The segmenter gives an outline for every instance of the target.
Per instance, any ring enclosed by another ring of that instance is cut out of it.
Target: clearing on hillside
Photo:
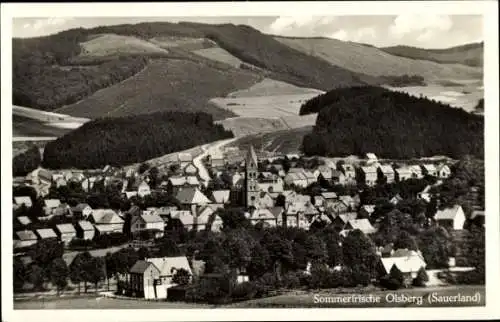
[[[149,39],[150,42],[162,48],[168,49],[171,48],[177,48],[182,49],[188,51],[192,51],[199,50],[207,48],[211,48],[218,45],[216,43],[208,39],[204,38],[174,37],[176,36],[165,36],[161,37],[157,37]]]
[[[214,48],[209,48],[192,51],[196,54],[206,58],[230,65],[234,67],[239,68],[243,62],[238,58],[232,55],[224,49],[217,47],[212,47]]]
[[[235,114],[226,109],[222,109],[208,102],[210,98],[224,96],[233,91],[251,86],[260,80],[258,76],[248,71],[229,68],[225,69],[212,67],[205,64],[186,60],[168,59],[154,59],[148,64],[147,68],[134,76],[122,82],[101,90],[77,103],[61,108],[58,112],[81,117],[94,118],[107,116],[111,117],[140,114],[169,110],[192,111],[202,111],[211,114],[215,120],[235,116]]]
[[[163,53],[167,54],[168,51],[150,42],[130,36],[124,36],[113,34],[103,34],[95,37],[91,37],[88,41],[81,43],[82,50],[80,56],[107,56],[125,54]]]
[[[325,92],[317,89],[300,87],[281,81],[273,80],[275,79],[265,78],[260,82],[254,85],[247,89],[240,90],[229,94],[228,97],[232,98],[249,97],[272,96],[286,95],[305,94],[314,94],[319,95]]]
[[[231,130],[235,137],[240,137],[253,134],[263,133],[287,129],[290,128],[285,123],[282,118],[269,118],[247,117],[233,117],[218,121],[227,130]]]
[[[482,78],[482,68],[455,64],[444,64],[428,61],[411,59],[393,55],[377,48],[356,43],[341,41],[336,39],[318,38],[297,38],[275,37],[276,40],[294,49],[323,59],[334,65],[339,66],[355,72],[362,73],[374,76],[411,75],[419,75],[425,78],[426,81],[433,81],[441,79],[478,79]]]

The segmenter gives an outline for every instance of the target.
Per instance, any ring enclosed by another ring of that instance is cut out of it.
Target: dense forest
[[[13,159],[13,177],[20,176],[25,176],[30,172],[34,170],[40,165],[41,161],[41,154],[39,149],[36,145],[29,148],[29,149],[22,153],[17,155]]]
[[[385,84],[391,86],[395,87],[416,86],[426,86],[426,84],[424,80],[424,77],[417,75],[402,75],[400,76],[381,76],[382,79],[385,80]]]
[[[43,166],[49,168],[66,168],[70,167],[83,168],[94,168],[109,165],[119,166],[143,161],[166,154],[186,149],[209,142],[232,137],[232,132],[226,130],[220,125],[214,125],[211,115],[203,113],[162,112],[128,117],[98,119],[90,122],[58,139],[47,144],[44,151]]]
[[[356,155],[372,152],[381,157],[402,159],[427,156],[444,155],[457,158],[467,155],[473,155],[480,158],[484,157],[484,118],[451,106],[421,97],[414,97],[404,93],[390,91],[382,88],[369,86],[334,90],[311,99],[302,105],[300,115],[319,112],[315,127],[312,132],[304,137],[302,148],[305,154],[329,156]]]
[[[100,89],[113,85],[135,74],[144,68],[150,54],[125,54],[115,57],[88,57],[80,56],[81,44],[92,36],[106,33],[137,37],[147,40],[156,37],[169,36],[192,37],[205,37],[217,42],[220,46],[247,63],[269,70],[273,78],[290,82],[296,85],[328,90],[341,86],[362,85],[366,83],[379,83],[379,79],[351,72],[345,69],[331,65],[325,61],[299,52],[252,28],[244,26],[227,25],[212,25],[185,23],[176,24],[168,23],[144,23],[135,25],[127,25],[107,26],[90,29],[79,28],[44,37],[21,39],[13,38],[13,104],[46,110],[51,110],[76,102]],[[188,53],[185,59],[191,59]]]

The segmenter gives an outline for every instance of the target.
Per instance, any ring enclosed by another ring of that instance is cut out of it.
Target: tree
[[[436,197],[432,197],[426,208],[425,214],[427,218],[434,218],[435,215],[437,211],[437,199]]]
[[[85,294],[87,291],[87,282],[88,278],[86,277],[87,273],[86,270],[87,264],[92,258],[89,252],[81,252],[83,253],[78,253],[74,259],[71,263],[69,267],[69,276],[72,283],[78,285],[78,294],[80,294],[80,286],[81,282],[84,282],[84,288]]]
[[[223,222],[223,230],[229,230],[241,228],[247,228],[251,226],[251,224],[247,218],[245,217],[244,212],[240,209],[230,209],[218,210],[218,213]]]
[[[47,269],[49,265],[54,259],[62,257],[64,250],[63,244],[58,241],[54,238],[55,239],[45,239],[41,240],[34,246],[30,252],[31,257],[38,265],[44,269]]]
[[[62,258],[55,258],[51,263],[49,267],[50,277],[51,282],[56,286],[57,290],[57,295],[59,295],[61,290],[65,287],[67,286],[67,281],[69,273],[68,268],[65,262]]]
[[[183,286],[188,284],[190,280],[191,275],[190,274],[186,269],[182,268],[178,270],[177,270],[173,277],[172,278],[172,283],[178,284]]]
[[[137,252],[139,260],[144,260],[146,258],[151,257],[151,253],[149,249],[150,248],[142,247]]]
[[[95,291],[97,294],[98,287],[98,283],[104,279],[105,277],[105,262],[103,257],[92,257],[90,261],[87,262],[85,266],[85,270],[86,274],[85,275],[86,281],[87,281],[94,284],[95,286]]]
[[[374,243],[364,233],[357,229],[350,232],[342,244],[343,258],[345,265],[352,269],[357,268],[366,270],[371,277],[375,277],[378,258]]]
[[[306,251],[306,258],[310,261],[317,263],[323,263],[327,258],[328,254],[326,245],[324,241],[314,235],[308,235],[305,240],[304,246]]]
[[[397,282],[396,286],[397,285],[402,286],[404,282],[404,277],[402,273],[396,265],[393,265],[391,268],[389,275],[391,279]]]
[[[34,285],[34,290],[42,290],[44,287],[45,277],[43,268],[35,264],[36,265],[32,265],[29,274],[29,282]]]
[[[227,262],[232,269],[241,269],[247,267],[251,260],[251,250],[255,242],[250,234],[244,229],[236,229],[228,232],[222,244],[224,251],[225,255],[225,262]]]
[[[141,174],[142,174],[147,171],[150,167],[148,163],[142,163],[139,167],[138,171],[140,175]]]
[[[448,260],[451,254],[451,248],[452,244],[450,238],[444,229],[443,231],[442,227],[431,227],[418,235],[417,243],[427,264],[427,268],[431,269],[446,268],[448,267]]]
[[[402,231],[399,235],[394,244],[394,249],[407,249],[417,251],[418,249],[417,243],[415,237],[411,235],[406,231]]]
[[[164,236],[163,238],[158,241],[158,256],[163,257],[168,257],[179,256],[181,253],[175,241],[169,236]]]
[[[415,279],[413,281],[413,285],[419,287],[425,286],[425,284],[428,280],[429,279],[426,271],[422,266],[417,273],[417,275]]]
[[[41,156],[39,148],[35,146],[29,147],[29,149],[22,153],[17,155],[13,159],[13,176],[25,176],[30,172],[36,169],[41,163]]]
[[[262,276],[267,272],[268,272],[271,265],[271,261],[268,250],[259,243],[256,243],[251,251],[251,257],[252,259],[247,268],[248,275],[252,279]]]
[[[13,263],[13,271],[14,291],[16,291],[21,290],[23,287],[27,277],[26,274],[26,269],[23,262],[18,258],[15,257]]]
[[[263,237],[261,242],[268,252],[272,263],[274,268],[274,272],[278,280],[281,280],[282,270],[282,265],[285,263],[293,263],[292,245],[290,241],[282,238],[274,233],[270,231],[266,231]]]

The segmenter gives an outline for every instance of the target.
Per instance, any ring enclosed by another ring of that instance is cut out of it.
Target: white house
[[[437,170],[438,174],[438,177],[443,178],[448,178],[451,174],[451,170],[448,165],[444,164],[443,164],[439,166],[438,166]]]
[[[137,233],[141,231],[148,230],[155,230],[159,231],[155,235],[156,239],[157,238],[163,237],[165,224],[162,218],[158,215],[154,213],[144,213],[139,216],[134,216],[131,220],[131,224],[130,228],[132,233]]]
[[[462,230],[466,219],[463,209],[460,205],[455,205],[455,206],[441,210],[437,211],[437,212],[434,218],[440,226],[442,226],[448,229],[458,230]]]
[[[390,183],[394,182],[395,178],[395,174],[394,170],[391,165],[380,165],[378,168],[383,175],[384,176],[386,177],[387,181],[387,183]]]
[[[76,231],[73,225],[68,223],[69,224],[62,224],[56,225],[56,230],[57,234],[62,242],[67,245],[74,238],[76,238]]]
[[[377,168],[373,166],[367,166],[365,167],[361,167],[361,171],[364,173],[365,177],[365,182],[367,186],[373,186],[376,184],[378,176],[377,175]]]
[[[17,207],[19,207],[23,205],[28,208],[29,208],[32,206],[32,202],[31,197],[27,196],[21,196],[17,197],[14,197],[14,205]]]
[[[137,195],[141,198],[151,194],[150,186],[144,181],[142,181],[139,185],[137,189]]]
[[[94,238],[95,234],[95,229],[93,225],[88,221],[84,220],[82,220],[77,223],[76,227],[77,237],[81,239],[87,240],[91,240]]]
[[[394,171],[397,173],[399,180],[400,181],[404,181],[413,178],[413,174],[410,168],[408,167],[401,167],[399,168],[398,168]]]
[[[437,169],[435,165],[433,164],[424,164],[423,166],[422,164],[423,172],[423,173],[428,175],[437,177],[438,175]]]

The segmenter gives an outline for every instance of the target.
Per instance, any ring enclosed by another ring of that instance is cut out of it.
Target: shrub
[[[254,283],[252,282],[243,282],[245,283],[237,284],[232,291],[231,296],[232,300],[249,300],[254,298],[257,293],[257,289]]]
[[[425,284],[428,280],[429,279],[427,274],[424,268],[422,268],[424,267],[420,268],[417,274],[417,276],[413,281],[413,285],[419,287],[425,286]]]
[[[294,272],[289,272],[282,276],[282,278],[281,283],[283,287],[293,289],[291,288],[296,288],[302,286],[301,279],[303,279],[304,275],[302,272],[298,271],[292,271]]]

